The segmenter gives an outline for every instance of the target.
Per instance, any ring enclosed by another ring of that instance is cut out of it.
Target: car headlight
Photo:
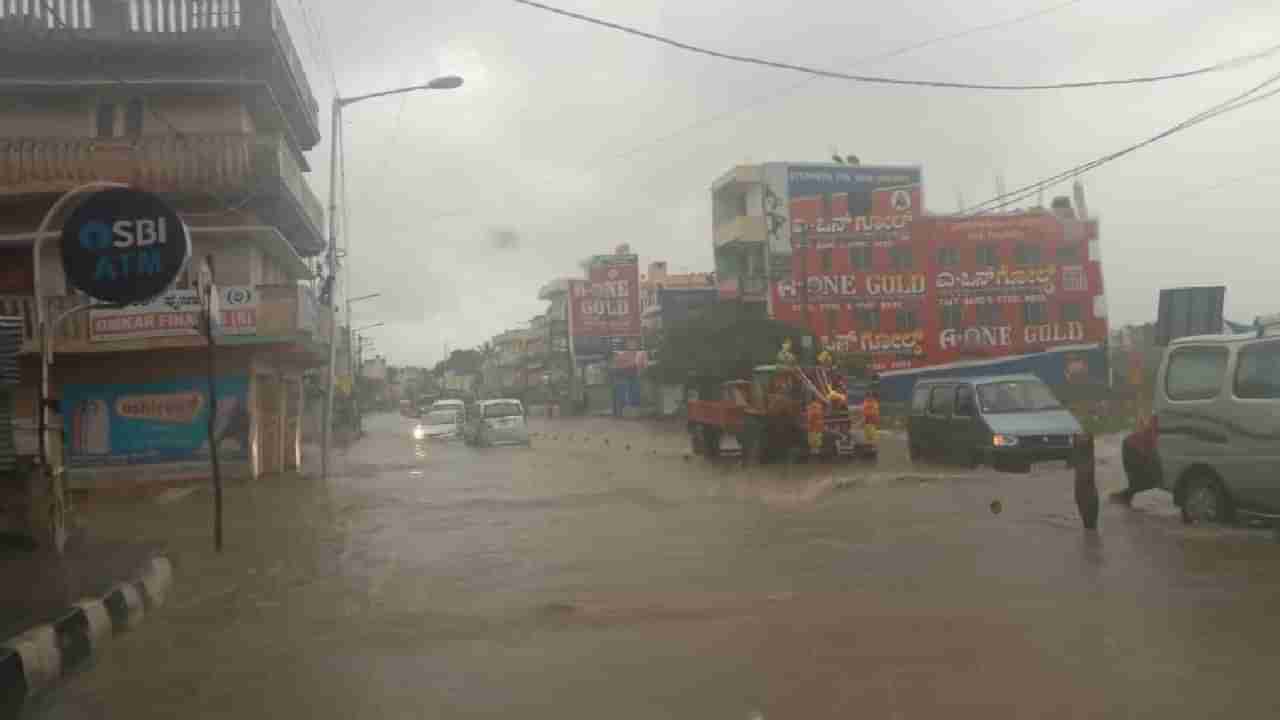
[[[1018,440],[1017,436],[1009,435],[997,434],[992,437],[992,443],[994,447],[1014,447],[1018,445]]]

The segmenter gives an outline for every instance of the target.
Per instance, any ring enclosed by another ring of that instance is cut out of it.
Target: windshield
[[[1047,386],[1042,383],[1033,381],[1007,381],[978,385],[978,392],[982,413],[991,414],[1061,409],[1061,405]]]
[[[1266,653],[1280,590],[1280,545],[1250,521],[1280,517],[1280,338],[1254,319],[1280,310],[1273,209],[1280,194],[1280,1],[852,0],[0,0],[0,720],[31,696],[25,718],[305,718],[728,719],[1120,717],[1265,719],[1279,702]],[[1160,439],[1136,461],[1121,439],[1146,417]],[[173,557],[168,603],[147,570],[155,552]]]
[[[429,413],[423,420],[423,424],[428,425],[439,425],[456,424],[458,420],[459,414],[457,411],[447,410],[437,410]]]
[[[485,418],[493,418],[517,416],[522,416],[523,412],[520,404],[513,402],[503,402],[491,404],[484,407],[483,413]]]

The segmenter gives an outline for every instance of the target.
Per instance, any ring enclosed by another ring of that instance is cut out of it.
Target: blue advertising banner
[[[68,465],[73,468],[184,462],[209,459],[207,423],[209,407],[206,378],[190,377],[170,381],[142,384],[72,384],[64,387],[62,400]],[[231,460],[247,460],[249,456],[250,424],[248,400],[249,382],[246,376],[218,377],[217,385],[218,404],[214,435],[219,438],[219,457]]]

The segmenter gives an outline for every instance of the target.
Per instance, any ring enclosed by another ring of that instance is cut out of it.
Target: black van
[[[914,387],[908,426],[908,447],[912,459],[931,457],[959,462],[972,467],[985,464],[1000,470],[1026,472],[1032,463],[1053,460],[1070,461],[1076,441],[1083,431],[1078,421],[1057,399],[1047,385],[1033,375],[1006,375],[985,377],[921,380]]]

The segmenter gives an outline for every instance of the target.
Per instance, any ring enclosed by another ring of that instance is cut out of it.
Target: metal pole
[[[809,295],[808,291],[809,269],[808,257],[809,241],[807,229],[801,232],[800,252],[801,272],[801,288],[800,292],[802,308],[802,324],[805,331],[811,335],[813,334],[809,305]]]
[[[362,434],[362,420],[359,399],[358,374],[359,369],[356,363],[356,350],[353,346],[353,328],[351,310],[352,302],[349,295],[345,301],[345,319],[347,328],[348,360],[350,371],[352,375],[351,407],[354,415],[353,419],[358,437]],[[360,361],[362,363],[362,354]]]
[[[342,99],[334,96],[331,109],[331,151],[330,159],[328,237],[327,260],[330,274],[329,279],[329,309],[333,309],[337,289],[336,216],[336,188],[338,156],[339,147],[338,136],[341,126]],[[334,388],[336,368],[336,329],[337,313],[333,312],[329,325],[329,349],[328,380],[323,414],[322,437],[322,467],[321,478],[326,480],[328,476],[333,417]]]
[[[214,488],[214,543],[215,551],[221,553],[223,549],[223,486],[218,454],[218,439],[215,432],[218,408],[216,378],[217,373],[216,358],[216,343],[212,319],[213,315],[212,301],[214,288],[212,284],[202,289],[204,310],[204,329],[207,345],[207,373],[206,382],[209,401],[209,409],[207,419],[207,431]]]

